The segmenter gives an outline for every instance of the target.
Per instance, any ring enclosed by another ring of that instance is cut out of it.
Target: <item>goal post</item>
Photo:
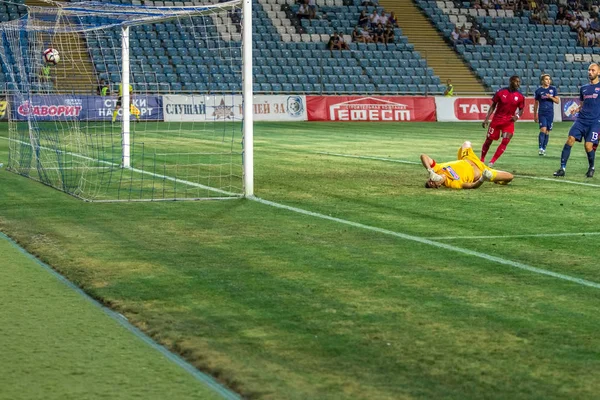
[[[51,7],[29,6],[27,18],[0,24],[0,59],[7,74],[6,92],[10,106],[9,119],[9,154],[8,169],[88,201],[139,201],[237,198],[254,195],[253,144],[252,22],[252,0],[233,0],[228,2],[190,6],[137,6],[96,2],[64,3],[51,2]],[[50,65],[41,57],[46,48],[56,49],[61,59],[56,65]],[[40,74],[44,70],[51,70],[49,75]]]

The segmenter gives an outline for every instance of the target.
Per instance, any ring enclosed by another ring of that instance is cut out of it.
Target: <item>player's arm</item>
[[[497,104],[497,102],[493,102],[491,107],[489,109],[484,119],[484,123],[483,121],[482,126],[485,129],[487,129],[487,124],[488,126],[490,116],[492,115],[496,108]]]
[[[433,168],[436,164],[435,160],[434,160],[425,154],[421,154],[421,160],[422,164],[427,170],[429,174],[429,180],[436,182],[440,182],[444,181],[444,177],[443,176],[436,173]]]
[[[436,162],[426,154],[421,154],[421,161],[423,166],[428,170],[432,169],[436,164]]]
[[[554,95],[556,96],[552,96],[548,97],[556,104],[559,104],[560,99],[558,95]]]
[[[518,106],[517,112],[515,114],[512,118],[512,121],[516,122],[517,121],[518,121],[524,112],[525,106],[525,99],[523,96]]]
[[[475,189],[480,187],[484,182],[483,175],[481,178],[474,182],[466,182],[462,184],[462,188],[465,189]]]
[[[519,120],[522,115],[524,111],[524,106],[523,108],[519,108],[515,114],[512,118],[513,121],[515,122]]]
[[[482,173],[480,177],[477,181],[473,182],[466,182],[462,184],[462,188],[465,189],[474,189],[478,188],[486,181],[491,181],[493,176],[492,172],[491,171],[486,169],[482,171]]]
[[[539,102],[536,98],[534,105],[534,109],[533,111],[534,117],[534,122],[538,123],[538,114]]]

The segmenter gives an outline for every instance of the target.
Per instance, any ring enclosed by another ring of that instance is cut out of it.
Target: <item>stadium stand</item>
[[[572,31],[568,25],[553,24],[559,7],[555,4],[548,4],[548,24],[533,23],[530,10],[515,10],[473,8],[471,2],[433,1],[415,0],[419,6],[451,43],[451,32],[457,26],[477,24],[488,37],[476,45],[456,44],[456,51],[462,56],[490,90],[495,90],[506,85],[509,77],[514,74],[521,76],[523,82],[522,91],[529,95],[533,94],[539,83],[539,77],[542,72],[551,74],[554,83],[562,93],[578,93],[578,85],[587,81],[585,62],[600,61],[597,48],[583,47],[577,43],[577,33]],[[515,67],[506,69],[507,63]]]
[[[26,7],[24,5],[25,0],[14,0],[9,3],[0,2],[0,23],[9,21],[21,18],[22,16],[26,15],[27,11]],[[0,59],[0,66],[1,70],[0,77],[0,87],[3,87],[7,85],[11,86],[15,84],[7,81],[9,77],[7,74],[8,68],[4,61]]]
[[[351,43],[351,34],[362,9],[361,0],[323,0],[315,19],[297,19],[295,13],[297,6],[293,0],[253,0],[254,61],[254,91],[259,93],[354,94],[386,93],[391,94],[441,94],[445,87],[399,28],[394,29],[395,43]],[[199,47],[190,46],[191,28],[176,26],[171,22],[133,27],[130,32],[132,82],[144,82],[149,90],[181,92],[236,92],[241,90],[241,77],[238,57],[239,48],[228,44],[240,41],[239,16],[229,14],[225,19],[214,20],[210,17],[193,17],[210,19],[202,22],[209,27]],[[90,73],[111,83],[114,91],[119,81],[120,45],[120,31],[114,28],[110,33],[113,42],[91,35],[86,35],[84,44],[90,56]],[[341,32],[351,50],[339,51],[327,51],[327,42],[334,31]],[[0,14],[12,18],[26,14],[25,6],[17,12],[11,7],[0,5]],[[161,1],[145,0],[144,5],[193,4],[185,1]],[[139,5],[142,0],[112,0],[107,2]],[[381,12],[383,7],[366,7],[367,12]],[[95,88],[73,90],[93,92]],[[156,57],[161,63],[151,62]]]

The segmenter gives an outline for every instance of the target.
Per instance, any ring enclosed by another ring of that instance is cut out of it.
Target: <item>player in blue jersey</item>
[[[600,65],[596,63],[591,63],[588,69],[588,76],[590,83],[580,88],[580,98],[581,104],[576,112],[579,113],[576,120],[569,131],[569,136],[563,148],[561,156],[561,168],[555,172],[554,176],[560,177],[565,176],[566,165],[571,152],[571,149],[575,141],[580,142],[584,140],[589,166],[586,177],[592,178],[595,170],[595,151],[594,147],[598,144],[598,136],[600,129]]]
[[[534,118],[535,122],[539,123],[540,130],[539,135],[539,155],[543,157],[546,153],[546,149],[549,138],[549,134],[553,127],[554,111],[554,103],[558,104],[559,102],[558,92],[555,86],[551,86],[551,78],[549,74],[541,74],[540,81],[541,86],[535,91]]]

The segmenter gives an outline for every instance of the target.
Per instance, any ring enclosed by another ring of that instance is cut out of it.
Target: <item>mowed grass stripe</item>
[[[253,198],[253,200],[273,207],[285,209],[294,212],[319,218],[375,232],[429,245],[435,247],[476,257],[504,265],[506,265],[539,274],[545,275],[597,289],[600,289],[600,283],[598,283],[575,277],[527,265],[522,263],[459,247],[437,242],[429,239],[414,236],[402,233],[354,222],[317,213],[257,198]]]
[[[156,399],[174,398],[179,399],[238,399],[239,397],[150,339],[116,313],[103,307],[50,268],[28,254],[0,232],[0,302],[2,309],[0,316],[0,346],[3,350],[0,366],[0,399],[62,399],[66,398],[123,399],[139,398]]]

